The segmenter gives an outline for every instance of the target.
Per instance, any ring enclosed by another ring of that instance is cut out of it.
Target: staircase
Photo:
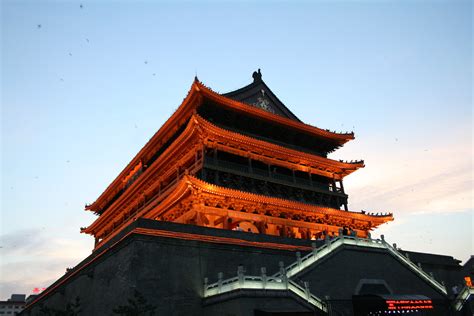
[[[252,276],[244,275],[243,267],[239,266],[237,276],[229,279],[223,280],[223,273],[218,273],[218,282],[209,285],[206,277],[204,284],[204,299],[237,290],[259,290],[290,291],[318,309],[327,312],[327,304],[320,298],[309,292],[309,282],[304,282],[304,288],[290,279],[326,258],[340,248],[346,246],[377,249],[383,249],[402,263],[433,287],[445,295],[447,295],[446,288],[427,273],[414,263],[406,256],[399,252],[396,247],[388,244],[382,234],[381,239],[361,238],[350,236],[340,236],[332,240],[326,239],[325,244],[318,248],[313,243],[313,250],[303,257],[297,252],[295,262],[286,267],[280,262],[279,272],[271,276],[267,276],[266,272],[266,268],[261,268],[261,276]],[[460,295],[460,301],[466,301],[473,292],[472,288],[467,292],[463,291]]]
[[[285,272],[287,278],[292,278],[297,274],[304,271],[309,267],[327,257],[341,247],[345,245],[358,247],[369,248],[384,249],[388,251],[391,255],[404,264],[411,270],[437,290],[446,295],[447,293],[445,287],[434,279],[431,275],[427,273],[400,252],[394,247],[387,243],[382,234],[381,239],[360,238],[351,236],[340,236],[332,240],[327,239],[324,245],[318,248],[313,247],[313,251],[303,257],[301,257],[298,251],[297,255],[297,260],[293,263],[277,273],[272,276],[279,277]]]
[[[221,279],[217,282],[209,285],[205,284],[204,291],[204,298],[206,298],[238,290],[266,290],[289,291],[296,295],[318,309],[327,312],[327,306],[321,299],[310,293],[309,288],[309,283],[305,282],[304,288],[287,278],[267,277],[264,272],[261,276],[246,276],[242,273],[235,277],[224,280]],[[222,277],[221,273],[218,277]]]
[[[474,295],[474,288],[472,287],[465,286],[461,292],[458,295],[454,301],[453,306],[455,311],[461,311],[461,310],[464,305],[469,299],[471,295]]]

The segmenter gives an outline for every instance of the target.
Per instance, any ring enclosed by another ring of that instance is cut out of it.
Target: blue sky
[[[1,1],[1,103],[2,109],[0,299],[14,292],[29,293],[33,287],[45,287],[91,252],[93,238],[79,234],[79,227],[88,225],[96,218],[83,210],[84,203],[92,203],[179,105],[189,89],[195,74],[207,85],[219,92],[226,92],[250,83],[252,72],[261,67],[264,80],[281,100],[307,124],[338,131],[355,130],[356,139],[334,154],[332,158],[365,159],[367,167],[346,178],[345,187],[350,196],[349,205],[352,210],[392,211],[397,219],[375,231],[405,249],[448,254],[464,261],[473,253],[472,146],[472,7],[471,1],[402,1],[228,2],[84,1]]]

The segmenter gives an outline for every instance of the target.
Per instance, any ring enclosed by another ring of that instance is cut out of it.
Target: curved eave
[[[322,157],[299,151],[261,140],[252,138],[242,134],[224,129],[213,124],[200,116],[196,114],[194,116],[197,123],[203,127],[203,130],[207,131],[219,137],[225,138],[245,144],[250,144],[254,148],[271,152],[276,156],[285,156],[296,163],[307,165],[315,165],[319,164],[328,168],[336,168],[340,173],[341,178],[365,166],[363,161],[350,162],[343,162]]]
[[[343,217],[372,223],[372,229],[382,224],[393,220],[393,216],[390,212],[380,215],[373,215],[357,212],[345,211],[337,209],[294,201],[280,198],[263,195],[232,189],[226,188],[209,183],[190,175],[185,175],[176,185],[175,187],[159,204],[142,209],[134,218],[147,218],[154,219],[171,208],[183,198],[193,191],[224,197],[236,198],[245,201],[261,203],[298,211],[315,212],[321,214],[339,217]],[[102,227],[103,219],[99,218],[88,227],[80,231],[83,233],[94,235],[98,232],[103,231],[104,227]],[[102,244],[108,240],[119,231],[128,225],[127,223],[131,222],[135,219],[128,219],[124,224],[117,228],[117,231],[111,234],[100,243]]]
[[[171,204],[179,202],[180,200],[190,189],[188,180],[186,182],[187,176],[184,176],[176,185],[172,191],[160,202],[157,208],[161,209],[169,207]],[[113,222],[113,218],[120,215],[119,214],[107,214],[109,218],[105,219],[101,217],[97,218],[88,228],[81,229],[81,233],[84,233],[92,235],[102,232],[105,228],[104,224]],[[134,216],[134,218],[154,218],[154,216],[150,216],[150,211],[157,206],[151,203],[151,205],[143,209]],[[131,218],[125,222],[125,224],[118,228],[116,232],[114,232],[105,238],[101,243],[102,244],[108,240],[119,231],[125,227],[131,222],[135,220]]]
[[[203,143],[205,140],[213,142],[228,142],[237,148],[242,148],[246,153],[250,153],[250,149],[257,148],[261,153],[255,155],[254,159],[261,160],[263,156],[267,159],[271,159],[271,163],[285,167],[295,164],[301,167],[301,171],[310,172],[337,179],[341,179],[346,175],[351,173],[363,166],[363,162],[355,163],[346,163],[301,152],[271,143],[256,139],[217,127],[197,114],[193,114],[187,122],[186,128],[176,141],[167,149],[153,165],[149,166],[136,182],[135,182],[111,205],[105,210],[93,226],[99,223],[105,223],[111,216],[113,217],[116,212],[126,200],[133,198],[134,194],[140,191],[143,182],[156,172],[157,168],[161,168],[163,161],[168,161],[180,147],[181,142],[199,142]],[[274,158],[268,158],[268,155]],[[319,165],[323,169],[318,168]],[[200,140],[196,139],[198,136]]]
[[[334,216],[349,217],[353,219],[372,222],[377,226],[386,222],[394,220],[392,213],[386,213],[382,215],[370,215],[357,212],[345,211],[332,208],[315,205],[289,200],[237,190],[221,187],[204,181],[188,175],[181,181],[185,181],[195,189],[205,192],[225,197],[232,197],[255,202],[265,203],[286,208],[304,211],[315,211],[321,214],[326,214]]]
[[[191,116],[194,109],[199,102],[200,95],[196,85],[196,79],[190,89],[186,97],[181,104],[172,115],[149,140],[135,156],[131,161],[115,179],[97,199],[93,204],[86,206],[85,210],[97,212],[108,202],[108,200],[114,196],[114,192],[118,190],[122,183],[122,179],[128,175],[131,171],[142,159],[146,155],[152,154],[161,148],[160,144],[163,138],[167,136],[175,129],[179,128],[180,123],[184,124],[189,117]]]
[[[355,138],[353,133],[338,133],[316,127],[274,114],[264,110],[249,105],[245,103],[233,100],[215,92],[200,82],[195,82],[197,86],[199,86],[200,90],[203,94],[203,96],[215,102],[229,107],[235,110],[253,115],[268,121],[276,122],[293,128],[303,132],[328,139],[328,141],[332,141],[340,146]]]
[[[354,133],[342,134],[336,133],[321,129],[307,124],[301,123],[295,121],[248,105],[225,97],[213,91],[200,82],[199,82],[196,77],[186,97],[181,104],[173,114],[151,138],[114,180],[96,200],[95,202],[85,207],[87,211],[100,212],[110,199],[114,197],[115,193],[119,191],[122,185],[122,181],[142,160],[145,155],[151,155],[161,147],[162,141],[167,137],[171,137],[172,132],[177,129],[188,120],[198,106],[202,103],[203,97],[238,111],[250,114],[268,121],[276,122],[306,133],[325,138],[336,143],[336,149],[348,141],[354,139]]]
[[[193,114],[189,120],[184,131],[179,137],[160,157],[153,165],[146,169],[139,179],[135,182],[111,205],[102,213],[101,217],[83,232],[89,233],[96,226],[105,223],[116,215],[117,211],[125,201],[132,199],[137,192],[140,192],[143,182],[146,182],[152,174],[156,173],[162,166],[163,161],[168,161],[176,152],[180,150],[180,145],[184,142],[199,142],[202,144],[205,140],[213,142],[228,142],[239,148],[243,148],[245,153],[249,153],[251,149],[257,148],[268,155],[273,156],[272,161],[273,164],[288,167],[288,164],[297,164],[303,167],[303,171],[308,171],[332,178],[339,179],[363,166],[363,163],[346,163],[305,153],[256,139],[217,127],[197,114]],[[259,160],[267,155],[255,154],[255,159]],[[322,171],[316,167],[320,166],[326,171]],[[285,158],[280,161],[281,156]],[[307,168],[311,170],[304,170]]]
[[[120,211],[123,210],[123,206],[127,204],[127,201],[133,201],[140,192],[145,192],[142,187],[157,174],[158,170],[164,170],[166,167],[166,163],[170,161],[184,149],[180,144],[192,142],[195,140],[194,135],[199,132],[198,127],[199,129],[198,123],[196,119],[191,119],[186,126],[186,128],[176,141],[162,153],[159,158],[148,168],[145,171],[138,179],[129,186],[125,192],[114,201],[90,226],[81,232],[90,233],[97,227],[105,225],[115,217],[121,215]]]
[[[276,102],[280,104],[283,109],[281,109],[285,114],[286,115],[295,120],[302,123],[302,121],[287,107],[284,104],[272,91],[266,84],[263,80],[259,79],[261,80],[256,80],[248,85],[243,87],[236,90],[221,94],[222,96],[227,97],[233,99],[233,97],[252,90],[261,85],[270,93],[272,98],[276,100]]]

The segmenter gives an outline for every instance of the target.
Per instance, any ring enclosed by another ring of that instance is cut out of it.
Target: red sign
[[[410,310],[433,309],[432,301],[430,300],[386,300],[386,303],[388,307],[388,310]]]

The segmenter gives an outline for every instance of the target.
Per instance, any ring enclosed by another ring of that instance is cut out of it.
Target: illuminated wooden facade
[[[81,230],[96,237],[96,249],[138,218],[144,218],[225,229],[241,230],[257,233],[297,238],[311,239],[340,234],[342,229],[360,237],[366,237],[371,229],[394,218],[390,213],[370,214],[349,211],[342,178],[365,166],[363,161],[344,162],[327,158],[328,154],[354,138],[353,133],[337,133],[304,124],[275,96],[262,80],[260,72],[254,72],[254,82],[243,88],[223,95],[212,91],[196,79],[183,103],[93,204],[86,206],[87,210],[94,212],[99,216],[90,226]]]

